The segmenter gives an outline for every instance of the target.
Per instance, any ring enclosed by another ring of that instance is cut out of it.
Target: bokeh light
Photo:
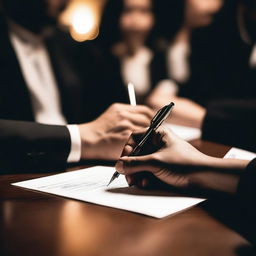
[[[86,6],[83,6],[79,7],[74,11],[72,19],[72,25],[75,31],[79,34],[86,34],[92,30],[95,22],[94,19],[92,10],[88,7]]]
[[[91,40],[95,39],[98,35],[99,31],[99,25],[102,8],[106,0],[72,0],[68,7],[61,17],[60,22],[68,28],[71,35],[73,39],[79,42],[82,42],[87,40]]]

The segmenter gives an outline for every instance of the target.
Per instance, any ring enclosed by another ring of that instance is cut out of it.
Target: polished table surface
[[[167,256],[193,256],[208,255],[212,256],[251,255],[245,253],[250,251],[251,245],[237,230],[235,208],[226,200],[210,200],[178,214],[162,219],[156,219],[129,212],[68,199],[31,191],[11,186],[10,183],[16,182],[48,175],[49,174],[17,174],[0,176],[0,255],[52,256],[50,255],[63,256]],[[224,146],[198,140],[191,143],[203,152],[213,156],[223,157],[230,147]]]

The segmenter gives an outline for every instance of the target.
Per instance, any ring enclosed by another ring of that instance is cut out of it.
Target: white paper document
[[[254,160],[252,159],[256,158],[256,153],[255,153],[248,151],[236,148],[232,148],[225,156],[224,158],[243,159],[241,160]]]
[[[187,141],[195,140],[196,139],[200,139],[202,134],[200,129],[188,127],[187,126],[183,126],[171,124],[164,124],[164,128],[165,127],[172,130],[173,132],[181,138]]]
[[[74,199],[130,211],[158,218],[161,218],[176,213],[193,206],[205,200],[204,199],[173,195],[168,192],[147,191],[141,190],[128,186],[124,176],[120,175],[108,188],[107,185],[115,170],[113,167],[96,166],[91,168],[59,174],[41,178],[15,183],[13,185],[28,189],[39,191]]]

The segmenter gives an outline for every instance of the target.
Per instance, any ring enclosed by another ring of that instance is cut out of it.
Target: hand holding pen
[[[131,156],[136,156],[140,153],[143,148],[143,147],[148,140],[152,134],[152,133],[156,131],[169,116],[171,112],[173,107],[174,107],[174,103],[169,103],[171,104],[167,105],[158,111],[154,118],[152,120],[149,128],[146,132],[142,137],[140,141],[136,147],[135,147],[130,155]],[[119,177],[120,174],[117,172],[115,172],[112,177],[108,185],[109,186],[115,179]]]

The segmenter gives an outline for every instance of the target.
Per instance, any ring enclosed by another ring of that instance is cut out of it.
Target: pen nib
[[[115,176],[113,175],[107,186],[108,186],[115,180]]]

